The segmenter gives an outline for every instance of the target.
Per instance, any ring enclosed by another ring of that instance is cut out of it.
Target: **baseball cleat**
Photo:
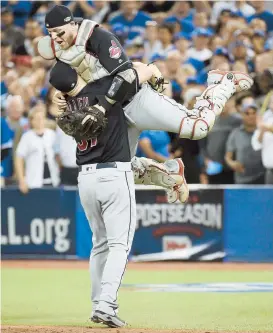
[[[247,74],[242,72],[236,71],[223,71],[216,69],[218,70],[213,70],[209,71],[208,75],[208,79],[207,81],[208,85],[217,84],[221,83],[223,79],[226,75],[231,77],[234,76],[234,81],[236,89],[236,92],[245,91],[250,89],[254,82],[252,78]]]
[[[101,322],[98,317],[97,317],[93,315],[94,316],[90,316],[92,317],[90,318],[92,322],[97,323],[101,323]]]
[[[176,173],[175,174],[172,170],[170,173],[173,177],[176,175],[180,177],[182,177],[183,181],[181,184],[177,184],[167,191],[167,199],[169,203],[174,203],[178,201],[182,202],[180,203],[184,203],[188,200],[189,194],[189,190],[184,174],[184,170],[185,168],[182,159],[178,158],[176,159],[175,159],[177,167],[176,169]],[[170,163],[173,163],[173,159],[169,161],[165,162],[165,165],[170,168]]]
[[[97,317],[94,317],[95,310],[93,310],[91,314],[90,320],[95,323],[100,323],[100,322]]]
[[[108,326],[108,327],[115,328],[122,327],[126,326],[126,322],[120,319],[119,317],[110,315],[99,310],[96,310],[92,318],[98,323],[102,323]]]

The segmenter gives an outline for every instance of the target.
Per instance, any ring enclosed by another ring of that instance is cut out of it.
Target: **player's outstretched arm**
[[[145,82],[148,82],[153,88],[159,92],[163,92],[168,84],[165,80],[162,74],[158,68],[154,63],[146,64],[139,62],[133,62],[133,66],[136,71],[138,75],[139,84],[141,84]]]
[[[146,66],[148,65],[140,62],[133,62],[133,66],[138,74],[139,84],[143,84],[143,83],[148,81],[151,80],[154,74],[154,67],[157,67],[155,66]]]

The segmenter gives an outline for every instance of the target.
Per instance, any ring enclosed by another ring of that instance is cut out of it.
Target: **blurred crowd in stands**
[[[149,157],[159,161],[164,161],[171,158],[182,157],[186,167],[186,177],[189,183],[216,184],[273,184],[273,1],[92,1],[1,1],[1,174],[2,186],[18,184],[21,191],[26,194],[29,189],[44,186],[77,185],[77,168],[75,158],[76,142],[70,137],[65,135],[55,124],[56,106],[51,102],[54,90],[48,82],[48,73],[55,61],[45,61],[38,55],[36,46],[40,37],[47,34],[44,24],[44,17],[49,8],[57,4],[67,5],[73,12],[74,16],[92,19],[111,31],[118,37],[132,61],[155,62],[169,83],[164,93],[191,108],[196,98],[205,90],[208,70],[215,69],[241,71],[249,73],[255,82],[251,91],[236,94],[227,104],[207,138],[199,141],[180,139],[174,134],[161,131],[143,131],[140,137],[137,155]]]

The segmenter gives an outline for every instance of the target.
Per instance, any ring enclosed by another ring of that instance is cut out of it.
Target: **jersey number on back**
[[[97,138],[93,138],[89,140],[83,140],[77,143],[77,146],[78,148],[81,152],[87,150],[89,148],[91,148],[97,145]]]

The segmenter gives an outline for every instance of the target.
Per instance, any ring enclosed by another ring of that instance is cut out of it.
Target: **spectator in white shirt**
[[[248,17],[254,14],[255,13],[255,9],[249,4],[248,4],[246,0],[242,0],[238,1],[234,1],[234,6],[233,10],[238,11],[242,13],[244,17]]]
[[[263,114],[262,121],[258,123],[258,129],[254,133],[252,139],[252,146],[254,150],[261,150],[262,156],[262,160],[263,164],[266,169],[265,184],[273,184],[273,92],[270,100],[269,109]]]
[[[77,145],[74,138],[65,134],[58,126],[56,132],[56,138],[55,147],[56,159],[60,167],[60,177],[62,185],[77,185],[78,168],[76,162],[76,149]]]
[[[94,13],[90,15],[88,15],[88,18],[98,23],[99,24],[106,22],[108,17],[111,12],[111,8],[108,2],[104,1],[96,1],[92,2],[92,7],[90,6],[91,9],[93,6],[94,12]],[[85,1],[80,2],[82,3],[78,2],[79,4],[83,4],[84,2]]]
[[[6,104],[6,113],[7,117],[6,118],[7,122],[13,133],[15,135],[16,131],[20,129],[21,130],[27,130],[28,128],[28,120],[24,115],[23,116],[25,107],[24,102],[21,96],[17,95],[10,95],[7,97]]]
[[[47,185],[56,186],[59,184],[59,171],[54,152],[54,146],[56,135],[54,131],[45,127],[46,119],[44,109],[39,107],[34,107],[29,113],[29,120],[31,128],[30,130],[23,134],[16,151],[15,162],[15,168],[18,180],[20,191],[25,194],[31,189],[36,188],[40,188]]]
[[[198,12],[194,14],[193,22],[195,27],[198,28],[208,28],[209,23],[208,18],[208,16],[206,12]]]
[[[187,60],[187,56],[186,55],[189,48],[191,42],[191,38],[190,34],[187,34],[183,32],[179,32],[174,35],[174,39],[176,48],[180,53],[182,57],[183,61],[182,59],[183,62]]]
[[[178,71],[181,67],[182,59],[180,52],[178,50],[174,50],[170,52],[169,53],[166,58],[165,63],[166,61],[167,73],[168,73],[167,76],[168,79],[175,79]]]
[[[153,55],[157,54],[161,51],[162,47],[161,43],[158,39],[158,31],[157,22],[153,21],[146,21],[146,26],[144,38],[145,38],[144,43],[144,61],[148,63],[149,62],[150,62]]]
[[[234,7],[234,1],[218,1],[213,4],[213,7],[211,13],[210,20],[210,24],[214,26],[216,26],[218,22],[220,16],[223,11],[228,10],[232,10]]]
[[[192,34],[194,46],[189,49],[187,53],[187,58],[191,58],[199,60],[204,62],[210,59],[212,55],[212,51],[209,48],[209,39],[212,35],[210,31],[208,29],[202,28],[196,28]]]
[[[175,49],[175,47],[173,43],[172,43],[174,31],[174,26],[170,23],[164,23],[159,26],[158,35],[158,37],[161,43],[161,47],[158,53],[163,56],[167,56],[168,52],[169,52]]]
[[[210,21],[211,25],[216,25],[219,17],[222,11],[228,9],[226,10],[236,11],[240,11],[243,15],[247,17],[253,15],[255,12],[255,10],[251,5],[247,4],[245,0],[236,0],[232,1],[218,1],[214,2],[214,3],[211,14]]]

